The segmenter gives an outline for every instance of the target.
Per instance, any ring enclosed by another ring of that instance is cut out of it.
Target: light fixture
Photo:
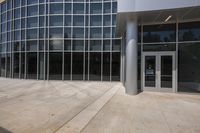
[[[170,15],[165,19],[165,23],[166,22],[171,19],[172,15]]]

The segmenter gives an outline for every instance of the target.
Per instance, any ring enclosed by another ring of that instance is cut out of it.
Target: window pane
[[[175,42],[176,38],[175,40],[176,33],[175,28],[176,30],[176,25],[174,24],[167,24],[163,25],[156,25],[148,26],[144,26],[144,34],[143,39],[144,37],[144,42],[148,43],[149,42]]]
[[[110,57],[111,57],[109,52],[105,52],[107,53],[103,53],[103,81],[110,81],[111,70],[109,69],[111,68],[110,65],[111,65],[110,61]]]
[[[50,28],[49,31],[49,38],[63,38],[63,29],[61,28]]]
[[[104,15],[104,23],[103,21],[104,25],[105,26],[110,26],[111,24],[111,16],[110,15],[106,15],[105,17]]]
[[[37,29],[30,29],[28,30],[27,31],[27,39],[37,39]]]
[[[71,78],[71,54],[69,51],[68,53],[64,53],[64,79],[66,80],[70,80]]]
[[[101,14],[102,12],[102,4],[100,3],[92,3],[90,7],[91,8],[90,11],[91,14]]]
[[[84,29],[82,28],[74,28],[73,31],[73,38],[84,38]]]
[[[37,45],[38,47],[37,42],[37,41],[27,41],[27,51],[37,51]]]
[[[62,52],[58,53],[49,53],[49,79],[52,80],[61,80],[62,78],[62,61],[63,59]]]
[[[90,72],[89,75],[90,73],[89,77],[91,81],[92,80],[98,81],[96,80],[100,81],[101,79],[101,53],[97,52],[93,53],[90,53]]]
[[[65,14],[71,14],[71,9],[72,11],[71,7],[72,9],[72,4],[71,3],[67,3],[66,5],[65,3]]]
[[[5,68],[6,64],[6,54],[1,54],[1,76],[3,77],[7,76],[5,74],[6,66]],[[13,69],[15,69],[14,67]]]
[[[101,38],[102,36],[101,28],[91,28],[90,35],[91,38]]]
[[[39,53],[39,71],[38,69],[39,75],[38,76],[40,80],[41,80],[45,79],[45,75],[44,64],[45,66],[44,57],[44,53]]]
[[[73,47],[73,51],[83,51],[84,49],[84,41],[80,40],[74,40],[72,45]]]
[[[176,44],[172,43],[173,44],[144,44],[143,47],[143,51],[176,51]]]
[[[91,40],[90,43],[90,51],[101,51],[101,47],[102,45],[100,40]]]
[[[38,3],[38,0],[27,0],[28,6],[30,4],[34,4]]]
[[[121,49],[121,40],[113,40],[112,43],[112,48],[113,46],[112,50],[115,51],[120,51]]]
[[[50,26],[63,26],[63,16],[51,16],[50,19]]]
[[[73,68],[72,71],[72,79],[75,80],[83,80],[83,53],[75,52],[71,54],[73,55],[72,59],[73,57],[73,61],[72,68]]]
[[[104,13],[111,13],[111,3],[104,3]]]
[[[73,25],[76,26],[84,26],[84,16],[74,16]]]
[[[65,17],[65,26],[71,26],[72,25],[71,16],[72,15],[68,15],[66,16]]]
[[[84,3],[74,3],[73,8],[73,13],[76,14],[84,14]]]
[[[14,78],[19,78],[19,59],[20,61],[19,57],[19,53],[14,53],[14,61],[13,68],[14,66],[13,70],[13,74]]]
[[[38,14],[38,6],[28,6],[27,11],[28,12],[27,15],[29,16],[33,16]]]
[[[38,18],[36,17],[30,17],[32,18],[28,18],[27,21],[27,27],[29,28],[33,27],[37,27],[38,25],[37,26],[38,22]]]
[[[63,4],[51,4],[50,7],[50,14],[63,14]]]
[[[101,26],[102,24],[102,16],[100,15],[94,15],[96,16],[91,16],[90,20],[91,26]]]
[[[37,79],[37,53],[27,53],[27,63],[26,61],[27,65],[26,63],[27,75],[27,79]]]
[[[191,22],[189,23],[180,23],[179,26],[179,41],[193,41],[200,40],[200,22]]]
[[[114,53],[112,53],[112,81],[120,81],[120,53],[116,52]]]
[[[49,50],[63,50],[63,40],[50,40],[49,43]]]
[[[199,90],[200,82],[200,61],[199,63],[200,57],[200,43],[185,43],[183,44],[179,44],[179,51],[178,60],[179,58],[178,65],[178,90],[181,92],[191,92],[200,93],[200,88]]]

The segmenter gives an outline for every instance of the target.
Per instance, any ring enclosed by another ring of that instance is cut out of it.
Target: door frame
[[[176,92],[177,84],[177,77],[176,56],[176,52],[170,51],[166,51],[162,52],[142,52],[142,57],[141,55],[142,60],[141,67],[141,87],[142,91],[148,91],[165,92]],[[171,62],[173,63],[172,66],[173,66],[172,71],[172,88],[161,88],[160,82],[161,80],[160,71],[161,70],[157,71],[157,68],[161,69],[161,56],[168,56],[166,55],[172,56],[173,61]],[[155,56],[156,58],[156,80],[155,78],[156,82],[156,87],[145,87],[145,56]]]

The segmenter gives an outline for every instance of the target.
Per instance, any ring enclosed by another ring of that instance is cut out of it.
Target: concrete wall
[[[149,11],[154,10],[169,9],[180,8],[196,6],[200,6],[200,0],[118,0],[118,11],[119,13],[126,12],[132,12]]]

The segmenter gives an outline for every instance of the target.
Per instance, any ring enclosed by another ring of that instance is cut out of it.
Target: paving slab
[[[139,94],[135,96],[130,96],[125,94],[123,86],[103,108],[98,113],[82,131],[82,133],[200,133],[200,95],[177,94],[169,93],[148,92],[144,92]]]
[[[0,133],[1,133],[1,130],[8,131],[15,133],[52,133],[56,131],[62,127],[65,123],[69,121],[73,118],[89,105],[94,102],[98,99],[113,87],[117,83],[103,82],[83,82],[79,81],[75,82],[67,81],[44,81],[28,80],[6,79],[0,78]]]

